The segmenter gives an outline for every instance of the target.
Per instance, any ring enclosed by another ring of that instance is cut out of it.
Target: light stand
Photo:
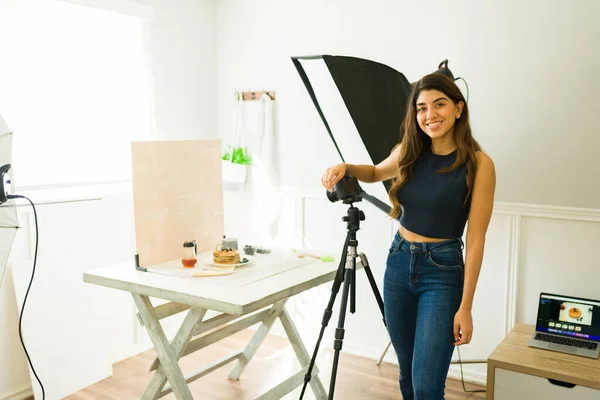
[[[9,186],[11,182],[8,176],[8,173],[11,168],[11,164],[6,164],[0,167],[0,204],[4,203],[8,200],[9,192]]]
[[[337,328],[335,333],[334,350],[335,350],[328,398],[333,399],[339,355],[342,348],[344,333],[344,326],[348,297],[350,293],[350,312],[355,313],[356,279],[356,258],[360,257],[361,263],[365,271],[383,317],[383,323],[386,325],[383,300],[379,292],[365,254],[357,252],[358,242],[356,238],[356,233],[360,228],[360,222],[365,220],[365,214],[351,203],[346,215],[341,219],[347,223],[347,234],[342,253],[339,266],[332,287],[332,293],[324,313],[320,333],[305,377],[300,399],[303,398],[307,385],[310,381],[312,371],[323,335],[331,316],[334,303],[340,287],[343,281],[343,289]]]

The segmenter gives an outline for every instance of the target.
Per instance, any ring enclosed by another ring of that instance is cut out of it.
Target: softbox
[[[412,85],[403,74],[384,64],[360,58],[343,56],[319,55],[311,56],[292,57],[293,62],[337,150],[342,161],[354,164],[376,164],[388,157],[393,147],[401,141],[401,128],[406,112]],[[363,197],[388,214],[390,207],[387,193],[391,185],[391,181],[386,181],[381,185],[368,185]],[[453,78],[445,59],[434,72],[439,72]]]
[[[0,114],[0,179],[2,179],[0,186],[2,193],[0,193],[0,288],[3,280],[4,273],[8,259],[18,228],[17,211],[15,205],[13,204],[14,200],[6,199],[7,187],[12,181],[12,170],[10,166],[12,162],[12,133]]]

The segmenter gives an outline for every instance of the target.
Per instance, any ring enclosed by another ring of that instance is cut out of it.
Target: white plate
[[[236,268],[246,266],[254,263],[255,262],[255,258],[254,257],[245,255],[243,256],[240,255],[240,260],[245,258],[249,261],[247,262],[243,262],[236,264],[221,264],[215,263],[213,258],[212,255],[211,256],[205,259],[204,264],[208,266],[211,266],[221,268],[235,267]]]

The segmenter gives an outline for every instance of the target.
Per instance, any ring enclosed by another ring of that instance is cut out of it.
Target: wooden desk
[[[131,292],[139,312],[138,317],[147,330],[158,356],[151,368],[156,371],[141,399],[154,399],[173,392],[177,399],[193,399],[187,384],[233,361],[239,360],[228,378],[237,380],[267,334],[276,319],[280,319],[302,368],[298,373],[262,395],[259,399],[279,399],[302,384],[312,355],[309,355],[284,304],[289,297],[334,279],[339,262],[327,263],[310,259],[299,259],[291,253],[276,252],[268,255],[257,255],[255,264],[238,269],[232,275],[212,277],[177,277],[148,272],[137,271],[133,264],[121,264],[85,272],[82,279],[86,282]],[[178,363],[178,359],[258,323],[262,324],[246,347],[184,378]],[[171,344],[167,339],[159,320],[165,317],[189,310]],[[314,366],[310,385],[317,399],[326,399],[327,395],[318,375],[318,369]],[[208,309],[223,313],[211,319],[202,320]],[[151,303],[149,297],[168,300],[168,303],[155,307]],[[163,389],[168,380],[170,386]],[[336,301],[342,298],[340,293]]]
[[[600,359],[593,359],[541,349],[533,348],[526,345],[535,328],[531,325],[517,324],[492,353],[488,358],[487,377],[487,400],[515,400],[528,399],[559,400],[600,399]]]

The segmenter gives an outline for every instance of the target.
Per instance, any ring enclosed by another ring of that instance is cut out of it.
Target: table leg
[[[285,308],[280,315],[280,319],[287,335],[290,341],[302,368],[306,368],[310,363],[311,358],[305,347],[297,330],[289,314]],[[316,365],[315,364],[313,371],[312,377],[310,381],[311,388],[317,399],[322,400],[326,400],[328,397],[323,385],[318,375],[315,374]]]
[[[274,322],[280,315],[287,299],[274,304],[271,308],[269,314],[266,315],[260,326],[248,344],[239,359],[236,365],[229,376],[229,380],[239,380],[240,376],[244,369],[256,352],[262,342],[270,330]]]
[[[188,312],[183,322],[173,340],[171,345],[176,361],[180,359],[186,347],[192,338],[194,329],[198,323],[200,323],[207,311],[206,309],[196,307],[192,307]],[[162,364],[159,364],[151,380],[146,389],[145,394],[148,393],[148,398],[155,399],[167,382],[167,378],[165,372],[162,367]]]
[[[132,293],[134,301],[147,330],[161,364],[163,370],[170,384],[177,399],[193,400],[193,397],[182,373],[172,348],[168,341],[148,296],[140,295],[136,293]],[[150,394],[147,390],[142,397],[143,400],[156,398],[157,393]]]
[[[486,399],[489,400],[493,400],[494,398],[495,375],[495,365],[490,365],[489,360],[488,362],[487,371],[486,392]]]

